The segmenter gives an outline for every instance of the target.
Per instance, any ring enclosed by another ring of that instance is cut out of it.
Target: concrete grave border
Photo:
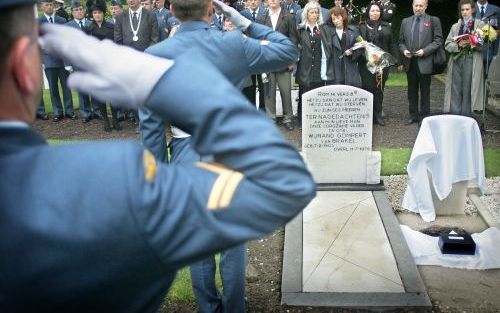
[[[405,289],[406,293],[387,293],[381,292],[377,293],[329,292],[302,292],[302,269],[303,235],[302,231],[303,217],[301,213],[285,226],[285,233],[281,290],[282,294],[281,304],[295,306],[306,306],[348,308],[357,309],[373,309],[382,310],[404,308],[414,308],[430,310],[432,306],[419,272],[414,262],[408,247],[405,241],[398,221],[392,210],[390,203],[382,183],[382,189],[379,184],[366,190],[374,190],[373,195],[395,257],[401,279]],[[336,184],[334,190],[343,191],[354,191],[353,186]]]

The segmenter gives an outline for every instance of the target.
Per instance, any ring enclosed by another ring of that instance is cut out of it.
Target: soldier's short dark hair
[[[172,0],[171,5],[175,15],[178,19],[182,21],[193,20],[200,20],[204,17],[209,4],[212,0]]]
[[[31,37],[34,41],[36,35],[34,29],[35,22],[33,5],[21,5],[0,9],[0,38],[3,38],[0,41],[0,80],[3,79],[7,57],[15,41],[21,37],[26,36]]]

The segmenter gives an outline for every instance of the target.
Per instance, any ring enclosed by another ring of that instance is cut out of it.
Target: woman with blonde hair
[[[300,57],[298,63],[296,78],[299,85],[299,95],[298,116],[299,122],[301,121],[302,107],[302,94],[313,89],[330,84],[333,77],[333,68],[329,61],[331,50],[327,33],[322,25],[323,21],[321,10],[321,6],[316,2],[313,1],[306,4],[301,14],[302,20],[298,27],[298,45],[300,53]]]

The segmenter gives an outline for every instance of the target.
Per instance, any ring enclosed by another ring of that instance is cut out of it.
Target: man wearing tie
[[[253,22],[262,23],[265,18],[266,14],[266,8],[262,5],[260,0],[248,0],[247,5],[248,7],[240,12],[242,15]],[[251,75],[253,85],[252,89],[254,90],[258,87],[259,95],[259,109],[265,110],[265,99],[264,84],[262,80],[262,75]],[[255,104],[255,99],[253,99],[253,100]]]
[[[486,23],[488,23],[496,29],[498,29],[498,20],[500,17],[500,8],[497,6],[489,3],[488,0],[478,0],[476,3],[476,7],[475,11],[476,13],[475,18],[483,20]],[[490,44],[489,52],[487,48],[483,48],[483,62],[485,71],[485,75],[487,75],[489,67],[493,57],[497,55],[499,46],[499,40],[497,35],[497,39]],[[485,41],[485,46],[488,45]]]
[[[79,29],[85,31],[86,27],[90,26],[91,22],[87,19],[85,17],[84,11],[82,3],[74,0],[71,4],[71,13],[73,18],[74,19],[65,24],[68,26]],[[94,116],[94,114],[97,115],[92,108],[89,96],[78,92],[79,106],[80,115],[82,122],[86,123],[90,121]]]
[[[43,61],[44,69],[49,85],[52,106],[54,115],[53,120],[55,122],[62,120],[65,113],[68,118],[74,119],[74,111],[71,92],[67,85],[68,72],[65,70],[63,61],[61,59],[51,56],[45,52],[43,52]],[[38,19],[39,24],[46,23],[65,24],[66,20],[63,18],[55,15],[53,0],[42,0],[41,5],[41,9],[43,13]],[[64,103],[64,112],[61,102],[59,91],[59,81],[61,85]]]
[[[427,0],[413,0],[412,8],[413,6],[414,15],[403,19],[400,30],[399,47],[400,51],[403,56],[402,61],[407,75],[408,85],[409,117],[407,124],[419,122],[430,113],[430,90],[431,78],[433,67],[433,56],[438,49],[442,46],[443,42],[441,23],[438,17],[427,15],[425,12],[427,8]],[[420,110],[419,107],[419,89],[420,91]]]
[[[140,0],[127,0],[128,10],[124,11],[116,17],[116,21],[114,31],[114,40],[116,43],[128,46],[140,51],[144,51],[150,46],[158,42],[159,37],[157,20],[155,15],[141,6]],[[137,111],[130,113],[129,117],[137,124],[139,120]],[[140,131],[137,127],[136,132]]]
[[[211,27],[221,31],[223,30],[224,22],[224,17],[222,12],[219,8],[215,7],[214,9],[214,13],[212,16],[212,20]]]

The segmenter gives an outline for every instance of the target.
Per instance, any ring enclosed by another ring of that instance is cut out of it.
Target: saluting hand
[[[235,27],[242,31],[246,31],[246,30],[250,25],[252,22],[248,19],[243,16],[235,9],[218,0],[213,0],[213,4],[222,11],[225,16],[232,22]]]
[[[109,40],[100,41],[94,37],[87,35],[78,29],[60,25],[45,23],[41,28],[40,46],[50,54],[60,58],[72,65],[75,70],[69,77],[67,82],[69,87],[90,95],[103,102],[109,101],[114,105],[131,108],[137,108],[143,105],[158,81],[173,64],[172,60],[157,57],[140,52],[125,46],[120,46]]]

